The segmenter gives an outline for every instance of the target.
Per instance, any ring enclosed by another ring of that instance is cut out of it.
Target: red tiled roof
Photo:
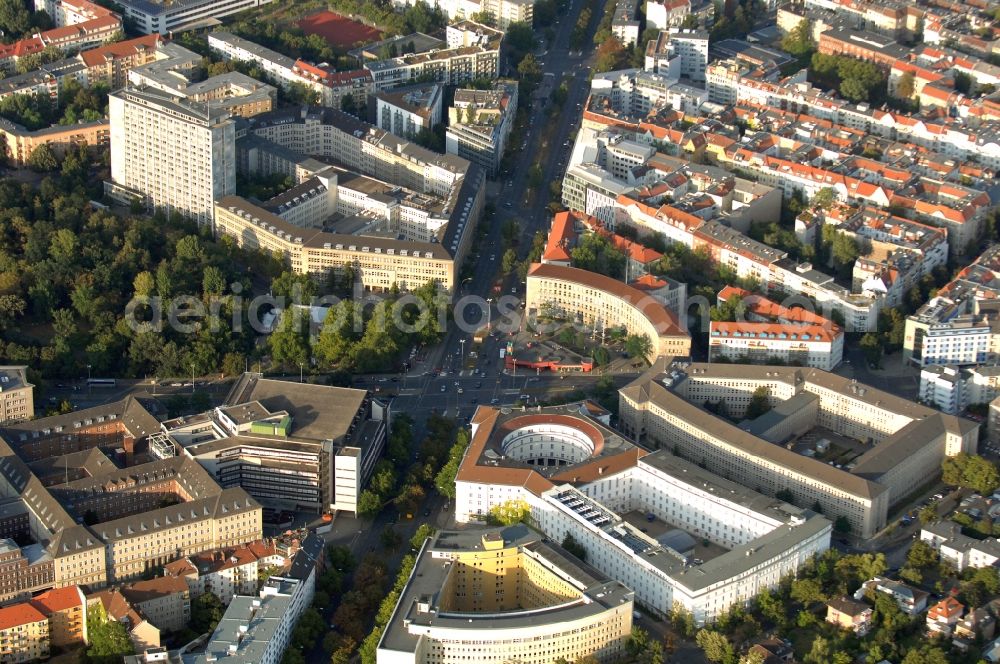
[[[625,301],[640,311],[654,327],[660,336],[687,336],[686,332],[681,329],[674,315],[663,305],[644,293],[610,277],[576,268],[537,263],[532,265],[528,273],[528,278],[556,279],[579,284],[605,292]]]
[[[95,66],[113,60],[128,57],[147,50],[154,49],[161,42],[162,38],[159,34],[152,34],[133,39],[85,50],[80,53],[81,60],[89,67]]]
[[[136,604],[170,595],[190,592],[187,583],[181,578],[174,576],[163,576],[147,580],[136,582],[124,588],[122,592],[129,602]]]
[[[23,625],[40,622],[47,621],[47,617],[43,614],[29,602],[22,603],[0,608],[0,630],[4,630]]]
[[[548,236],[546,246],[541,258],[545,261],[570,261],[569,250],[570,246],[575,240],[577,236],[574,226],[575,220],[575,213],[565,210],[554,215],[551,229]]]
[[[630,286],[639,290],[658,290],[668,285],[667,282],[651,274],[645,274],[629,284]]]
[[[778,340],[816,342],[832,342],[835,336],[831,334],[829,329],[823,326],[815,325],[784,325],[775,323],[735,322],[711,321],[710,326],[710,342],[720,339],[729,338],[748,338],[766,341]]]
[[[68,586],[70,587],[58,588],[49,590],[33,598],[31,602],[34,606],[46,615],[56,612],[82,606],[85,600],[80,589],[76,586]]]

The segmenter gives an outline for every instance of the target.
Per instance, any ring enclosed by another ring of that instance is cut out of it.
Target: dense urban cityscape
[[[0,0],[0,663],[249,664],[982,664],[1000,660],[1000,3],[973,0]]]

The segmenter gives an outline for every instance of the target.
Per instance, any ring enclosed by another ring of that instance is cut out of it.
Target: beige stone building
[[[0,424],[15,422],[31,419],[34,415],[33,392],[33,385],[28,382],[26,376],[27,366],[0,366]]]
[[[32,153],[41,145],[47,145],[59,158],[71,149],[81,145],[95,148],[108,145],[110,138],[110,124],[106,119],[69,125],[54,125],[33,131],[6,119],[0,121],[0,135],[5,140],[7,157],[13,165],[22,166],[28,163]]]
[[[572,662],[590,656],[603,663],[621,658],[632,627],[633,593],[625,585],[606,577],[521,524],[499,530],[445,531],[426,541],[378,645],[377,663],[388,664],[472,661],[516,661],[525,664],[547,664],[561,658]]]
[[[620,425],[625,433],[649,445],[670,450],[713,469],[716,473],[771,496],[788,489],[797,504],[807,507],[818,503],[831,518],[845,517],[853,533],[867,539],[886,526],[888,509],[940,473],[941,460],[960,452],[975,453],[978,440],[978,425],[819,369],[767,366],[677,362],[661,356],[647,372],[619,392]],[[742,418],[757,390],[763,390],[773,411],[737,424],[706,409],[724,404],[729,418]],[[830,440],[836,441],[834,458],[830,457]]]
[[[285,258],[294,272],[319,276],[351,267],[366,289],[387,290],[396,284],[402,289],[414,289],[434,280],[449,291],[454,287],[458,267],[455,260],[441,244],[411,242],[381,237],[345,235],[296,226],[238,196],[227,196],[217,202],[215,208],[215,224],[217,233],[232,236],[239,246],[271,252]]]
[[[87,603],[84,593],[77,585],[47,591],[33,598],[31,604],[49,618],[51,646],[69,649],[85,645],[89,641],[87,625]]]
[[[526,312],[529,320],[543,325],[546,318],[554,324],[562,323],[587,326],[602,333],[613,328],[624,327],[629,335],[646,336],[651,344],[650,358],[666,354],[682,358],[690,354],[690,335],[681,328],[676,317],[662,302],[650,295],[609,277],[580,269],[552,264],[534,264],[529,271],[527,278]]]
[[[49,619],[42,613],[28,602],[0,608],[0,659],[6,664],[18,664],[24,662],[34,662],[49,658],[50,642]]]

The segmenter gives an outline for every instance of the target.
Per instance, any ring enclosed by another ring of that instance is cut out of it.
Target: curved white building
[[[419,554],[414,568],[380,640],[377,652],[377,664],[464,664],[489,661],[547,664],[561,658],[572,662],[590,656],[604,663],[620,660],[632,627],[633,593],[621,583],[608,578],[555,545],[543,541],[541,536],[522,524],[498,530],[445,531],[426,541]]]
[[[655,614],[666,615],[678,604],[691,612],[699,625],[711,621],[734,604],[745,602],[799,568],[809,557],[830,547],[831,524],[825,517],[749,490],[666,451],[650,453],[586,415],[586,405],[577,404],[526,411],[480,407],[472,421],[473,437],[456,479],[456,521],[481,523],[491,510],[512,500],[524,501],[531,509],[532,522],[554,541],[563,541],[568,534],[585,550],[588,563],[632,589],[637,603]]]

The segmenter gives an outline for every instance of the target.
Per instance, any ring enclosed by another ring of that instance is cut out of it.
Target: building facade
[[[493,90],[455,90],[453,106],[449,108],[449,123],[446,133],[446,152],[461,157],[479,165],[491,178],[497,175],[517,113],[518,95],[517,83],[508,81],[495,82]]]
[[[818,369],[750,365],[683,363],[661,357],[645,375],[619,391],[620,425],[625,433],[653,447],[672,449],[684,457],[701,461],[725,476],[770,495],[787,489],[799,504],[820,504],[825,514],[845,518],[854,533],[867,538],[886,526],[888,509],[907,496],[914,486],[939,473],[942,459],[962,452],[973,453],[977,447],[978,425]],[[800,438],[817,427],[863,443],[862,453],[853,455],[847,466],[825,463],[821,457],[829,451],[803,444],[793,451]],[[741,418],[757,391],[762,391],[775,412],[736,425],[706,410],[702,406],[724,403],[731,417]],[[783,409],[782,404],[797,403],[802,400],[802,407]]]
[[[458,523],[481,522],[491,513],[513,503],[530,509],[532,522],[551,539],[560,540],[568,534],[585,549],[587,562],[634,590],[637,602],[656,615],[667,615],[677,605],[691,612],[698,625],[711,621],[735,603],[745,602],[791,573],[809,557],[829,547],[831,524],[822,516],[781,503],[740,486],[664,450],[650,454],[616,433],[580,414],[579,403],[524,413],[481,407],[473,418],[472,441],[457,474],[455,512]],[[723,550],[700,561],[671,535],[677,530],[696,540],[710,540]]]
[[[589,657],[599,662],[615,662],[622,656],[632,627],[633,593],[621,583],[606,577],[522,525],[495,531],[440,532],[425,542],[378,644],[377,659],[378,664],[425,664],[494,658],[531,664],[549,664],[555,652],[571,661]]]
[[[0,426],[30,419],[34,416],[33,385],[27,381],[27,366],[0,366]]]
[[[150,206],[189,217],[202,225],[212,225],[215,200],[234,193],[236,172],[235,125],[229,112],[203,102],[186,101],[166,93],[150,90],[124,90],[109,95],[109,111],[111,130],[111,180],[105,187],[113,197],[126,201],[136,198]]]
[[[681,356],[690,355],[690,336],[681,328],[675,315],[656,298],[611,278],[576,268],[540,263],[532,265],[528,273],[525,311],[529,320],[540,326],[581,325],[604,333],[613,328],[624,327],[628,334],[644,336],[648,339],[651,357],[667,352]]]

